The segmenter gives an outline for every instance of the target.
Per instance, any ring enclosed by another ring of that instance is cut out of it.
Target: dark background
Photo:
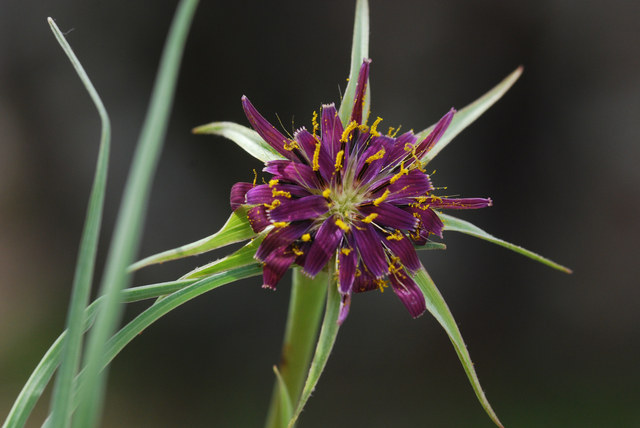
[[[435,183],[463,196],[492,196],[495,206],[462,215],[486,230],[574,268],[570,277],[488,243],[452,233],[445,234],[448,251],[422,253],[422,259],[455,314],[489,400],[505,425],[512,427],[640,427],[639,313],[640,137],[640,3],[636,1],[371,1],[372,112],[385,118],[383,124],[421,130],[454,106],[463,108],[522,63],[525,75],[501,101],[455,140],[433,163]],[[135,141],[139,132],[175,1],[0,1],[0,414],[3,418],[37,361],[62,329],[99,139],[99,120],[88,96],[49,30],[45,17],[55,17],[100,93],[113,121],[113,144],[98,273],[102,267]],[[239,100],[245,93],[271,121],[277,113],[286,127],[309,125],[312,112],[323,102],[338,101],[348,73],[354,1],[202,1],[188,41],[165,146],[154,184],[140,257],[213,234],[228,216],[228,191],[233,182],[251,180],[259,163],[224,139],[190,134],[191,127],[219,119],[247,124]],[[272,365],[278,361],[289,291],[288,280],[275,292],[264,291],[256,278],[203,295],[155,323],[126,348],[112,365],[103,427],[168,426],[261,427],[273,383]],[[300,427],[493,426],[475,398],[449,340],[430,314],[413,321],[392,293],[357,295],[325,372],[301,420]],[[145,270],[135,276],[135,285],[169,280],[230,250]],[[48,394],[36,409],[31,426],[39,426],[48,408]],[[130,306],[127,318],[147,307],[145,303]]]

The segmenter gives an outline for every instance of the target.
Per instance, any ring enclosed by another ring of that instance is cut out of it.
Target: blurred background
[[[640,161],[640,3],[636,1],[463,1],[370,0],[373,114],[384,117],[384,124],[418,131],[433,123],[452,106],[460,108],[484,93],[522,63],[526,71],[514,88],[432,162],[434,182],[452,194],[493,197],[494,207],[460,215],[492,233],[574,268],[574,275],[566,275],[485,242],[452,233],[444,234],[448,250],[420,254],[457,320],[489,400],[506,427],[640,427],[639,313]],[[177,2],[35,1],[0,0],[0,416],[4,417],[33,368],[63,328],[78,245],[97,154],[100,126],[93,105],[45,22],[50,15],[62,29],[100,93],[112,119],[113,134],[107,200],[97,273],[100,277],[131,156],[144,116],[163,43]],[[190,128],[219,119],[247,124],[239,100],[245,93],[265,116],[277,124],[276,113],[287,130],[307,125],[320,104],[338,100],[347,78],[355,1],[212,1],[201,2],[188,41],[165,147],[154,183],[140,257],[202,238],[216,231],[229,215],[228,192],[234,181],[250,181],[260,165],[232,143],[216,137],[191,135]],[[262,427],[273,382],[272,365],[278,361],[289,295],[288,281],[283,280],[275,293],[261,289],[255,278],[206,294],[172,312],[144,332],[116,358],[111,370],[103,427],[185,426]],[[413,321],[395,295],[375,292],[356,296],[325,372],[301,420],[300,427],[470,427],[492,427],[474,395],[447,336],[429,314]],[[228,249],[136,273],[134,285],[167,281],[232,250]],[[45,393],[28,426],[40,426],[50,403]],[[147,306],[148,302],[129,306],[127,320]]]

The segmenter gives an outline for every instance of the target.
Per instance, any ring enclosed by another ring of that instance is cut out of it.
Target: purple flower
[[[347,317],[352,294],[390,286],[414,318],[426,310],[424,296],[410,275],[422,267],[413,245],[425,245],[431,234],[442,237],[443,224],[434,210],[443,209],[472,209],[490,206],[492,200],[480,198],[460,199],[441,197],[432,194],[434,188],[421,160],[443,135],[455,114],[454,108],[444,115],[425,139],[419,142],[411,131],[398,136],[390,129],[387,135],[378,130],[381,117],[367,127],[363,109],[371,60],[364,60],[359,73],[354,106],[349,125],[343,127],[334,104],[323,105],[319,120],[314,112],[312,132],[304,128],[297,130],[292,138],[286,137],[262,116],[246,97],[242,98],[243,109],[252,126],[264,140],[286,159],[268,162],[263,170],[273,176],[266,184],[236,183],[231,190],[231,205],[234,210],[241,205],[248,205],[248,220],[256,233],[269,229],[256,254],[256,258],[264,263],[263,287],[275,289],[277,283],[292,264],[300,265],[305,273],[313,277],[332,261],[337,264],[338,285],[342,298],[340,323]]]

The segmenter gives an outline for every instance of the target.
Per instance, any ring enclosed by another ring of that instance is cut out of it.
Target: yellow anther
[[[263,204],[266,209],[273,209],[277,207],[281,204],[280,200],[274,199],[271,204]]]
[[[404,237],[402,233],[398,230],[396,228],[396,231],[392,234],[389,235],[385,238],[388,240],[402,240]]]
[[[277,179],[272,179],[268,182],[268,186],[271,188],[278,184],[279,182],[279,180]]]
[[[393,176],[390,180],[390,184],[392,184],[394,183],[400,178],[404,175],[408,174],[409,170],[408,169],[404,167],[404,162],[401,162],[401,168],[399,172]]]
[[[316,111],[315,112],[314,110],[312,119],[313,133],[314,138],[319,128],[318,120],[317,122],[318,115]]]
[[[344,150],[340,150],[337,154],[336,156],[335,169],[336,172],[342,169],[342,163],[344,155]]]
[[[383,158],[386,152],[384,148],[383,148],[373,155],[367,158],[365,162],[368,164],[369,164],[376,160],[381,159]]]
[[[292,252],[297,256],[301,256],[305,253],[303,251],[298,248],[294,246],[292,246]]]
[[[374,219],[378,217],[378,214],[376,213],[371,213],[362,220],[365,223],[371,223]]]
[[[378,287],[381,293],[385,292],[384,291],[384,288],[388,287],[388,286],[384,280],[380,279],[375,279],[374,282]]]
[[[342,248],[341,251],[341,253],[345,255],[346,256],[347,256],[351,253],[352,249],[348,248]]]
[[[307,242],[311,240],[311,237],[309,233],[306,233],[301,236],[301,240],[304,242]]]
[[[346,232],[350,231],[350,227],[340,219],[336,219],[335,222],[336,225],[341,229]]]
[[[290,192],[277,190],[278,189],[274,188],[272,190],[272,197],[276,198],[274,197],[281,196],[287,198],[291,198],[291,194]]]
[[[328,188],[327,188],[322,192],[322,196],[326,198],[330,198],[329,197],[331,193],[331,190]]]
[[[362,133],[365,133],[369,131],[369,127],[367,125],[363,124],[361,125],[359,125],[358,128]]]
[[[381,117],[377,117],[377,118],[371,126],[370,128],[370,132],[373,136],[377,137],[381,135],[377,130],[377,127],[382,120],[382,118]]]
[[[382,195],[373,201],[373,205],[378,206],[383,202],[385,201],[388,196],[390,192],[388,189],[382,194]]]
[[[277,228],[285,227],[289,225],[289,223],[287,222],[276,222],[272,223],[272,225]]]
[[[319,158],[321,146],[321,142],[319,140],[316,144],[312,162],[312,167],[313,171],[318,171],[319,169]]]
[[[254,176],[253,184],[254,188],[256,186],[257,178],[257,172],[254,168],[253,170]]]
[[[295,149],[299,149],[300,148],[298,144],[295,140],[285,140],[283,146],[285,150],[292,151]]]
[[[358,125],[356,121],[352,121],[344,130],[341,137],[340,141],[345,143],[349,141],[351,138],[351,134],[354,129],[358,128]]]

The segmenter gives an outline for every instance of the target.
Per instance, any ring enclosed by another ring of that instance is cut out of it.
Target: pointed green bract
[[[275,160],[286,159],[281,155],[260,137],[258,133],[252,129],[232,122],[214,122],[194,128],[192,132],[196,134],[209,134],[222,136],[234,142],[252,156],[264,163]]]
[[[548,259],[538,254],[495,237],[467,221],[445,214],[438,212],[437,214],[443,222],[445,231],[454,231],[463,233],[488,241],[506,248],[546,265],[554,269],[567,273],[572,273],[572,270]]]
[[[482,406],[497,426],[503,427],[497,416],[491,407],[482,389],[480,384],[468,351],[455,321],[445,301],[432,280],[423,267],[412,276],[422,292],[425,298],[427,310],[434,316],[444,329],[449,337],[477,396]]]
[[[357,82],[360,68],[364,59],[369,57],[369,8],[367,0],[357,0],[356,5],[352,46],[350,70],[348,81],[339,109],[339,116],[344,127],[346,127],[350,119],[354,106]],[[370,109],[370,86],[368,83],[365,98],[365,105],[363,111],[365,119]]]
[[[442,243],[429,241],[423,245],[416,245],[414,244],[413,246],[415,250],[446,250],[446,245]]]
[[[519,67],[497,85],[481,97],[472,103],[466,106],[455,114],[449,126],[443,135],[430,151],[428,151],[422,160],[425,164],[433,160],[438,153],[456,136],[463,130],[472,123],[504,95],[513,84],[515,83],[522,73],[523,67]],[[435,125],[432,126],[416,134],[418,142],[422,140],[434,129]]]
[[[290,395],[286,385],[283,379],[278,370],[277,366],[273,365],[273,370],[276,376],[278,388],[279,408],[279,419],[277,423],[279,427],[284,427],[288,422],[291,418],[293,413],[293,409]]]
[[[295,412],[287,428],[292,428],[297,420],[315,387],[325,367],[335,342],[338,333],[339,327],[337,322],[339,313],[341,300],[337,285],[334,278],[334,273],[331,268],[328,276],[329,282],[327,293],[327,300],[324,317],[320,333],[315,352],[303,390],[296,407]]]
[[[179,259],[186,257],[200,254],[234,243],[250,239],[257,234],[252,230],[247,217],[247,209],[244,207],[238,207],[231,215],[227,221],[219,231],[212,235],[202,239],[186,245],[150,256],[139,261],[130,266],[129,270],[132,271],[151,265]]]

